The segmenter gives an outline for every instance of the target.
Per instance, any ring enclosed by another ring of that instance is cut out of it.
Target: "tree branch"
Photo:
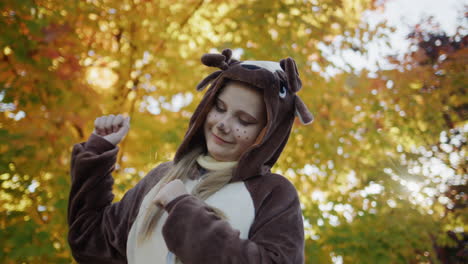
[[[182,29],[186,26],[191,17],[199,10],[202,5],[204,1],[205,0],[200,0],[196,5],[192,11],[184,18],[180,24],[179,28]],[[129,116],[130,117],[134,116],[136,102],[137,102],[140,96],[138,94],[138,89],[133,90],[137,93],[130,103]],[[117,162],[118,164],[122,164],[122,160],[124,151],[126,144],[126,138],[124,138],[124,139],[120,144],[120,150],[117,158]],[[158,53],[163,47],[166,41],[164,40],[160,40],[157,45],[155,49],[154,53]],[[125,94],[123,98],[123,102],[127,99],[131,89],[126,89]],[[149,63],[142,68],[141,72],[143,73]],[[141,74],[134,78],[137,79],[141,76]],[[120,166],[120,168],[115,170],[118,172],[122,166]],[[132,64],[131,64],[130,68],[134,65]],[[131,68],[130,71],[131,73]]]

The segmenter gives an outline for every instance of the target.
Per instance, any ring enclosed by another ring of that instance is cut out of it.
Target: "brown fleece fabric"
[[[114,197],[112,192],[113,180],[111,173],[114,169],[117,155],[119,148],[99,136],[92,134],[87,142],[76,144],[72,150],[71,171],[72,185],[69,197],[68,210],[68,218],[69,228],[68,239],[74,258],[80,263],[127,263],[126,256],[126,246],[128,233],[137,215],[141,202],[146,194],[161,178],[170,166],[170,163],[165,163],[152,170],[134,187],[127,192],[120,202],[111,204]]]
[[[232,51],[226,50],[221,54],[205,54],[202,62],[210,66],[218,67],[222,70],[212,74],[200,82],[200,90],[211,83],[210,87],[192,116],[187,133],[174,158],[174,162],[178,162],[183,155],[196,145],[204,147],[203,123],[215,99],[227,81],[232,80],[244,82],[262,91],[267,110],[268,120],[261,140],[251,147],[242,155],[234,172],[231,182],[243,182],[251,196],[255,211],[255,218],[250,228],[247,241],[239,238],[239,231],[232,228],[227,221],[219,219],[204,202],[190,195],[186,195],[179,197],[167,205],[168,217],[163,227],[163,235],[167,246],[184,264],[237,263],[304,263],[304,234],[301,210],[297,193],[293,185],[284,177],[270,172],[270,168],[275,164],[288,140],[296,114],[300,115],[302,121],[311,121],[312,116],[303,102],[295,93],[301,89],[301,83],[295,62],[290,58],[284,59],[275,67],[276,71],[259,66],[253,62],[241,62],[231,59]],[[113,180],[111,175],[119,149],[97,135],[92,135],[87,142],[75,145],[72,154],[72,164],[71,168],[72,184],[70,195],[68,216],[69,226],[69,242],[74,258],[81,263],[126,263],[126,246],[128,234],[137,215],[144,197],[149,191],[164,175],[172,163],[165,163],[154,169],[132,189],[128,191],[120,202],[112,204],[112,188]],[[198,177],[191,174],[190,178]]]
[[[292,184],[282,176],[269,173],[260,177],[255,177],[245,182],[254,202],[255,212],[255,220],[249,231],[249,240],[239,239],[239,231],[232,228],[227,221],[219,219],[207,206],[204,202],[190,195],[181,196],[169,203],[166,208],[169,214],[163,229],[163,233],[168,249],[177,255],[184,264],[211,263],[303,263],[304,234],[301,210],[296,191]]]

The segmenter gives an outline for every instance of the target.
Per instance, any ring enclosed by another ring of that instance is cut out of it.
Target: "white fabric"
[[[251,65],[255,65],[266,69],[273,73],[279,70],[279,71],[283,71],[283,70],[278,62],[268,61],[245,61],[241,62],[241,65],[246,64]]]

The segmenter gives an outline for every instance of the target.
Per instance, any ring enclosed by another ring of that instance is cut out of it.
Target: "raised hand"
[[[124,117],[120,114],[116,115],[112,115],[97,117],[94,123],[95,127],[93,133],[97,135],[102,137],[114,145],[117,145],[125,136],[128,132],[130,127],[130,122],[129,124],[130,118],[128,117]]]

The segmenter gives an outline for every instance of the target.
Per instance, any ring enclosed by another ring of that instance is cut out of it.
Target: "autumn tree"
[[[442,263],[463,263],[467,261],[466,245],[468,241],[466,233],[467,211],[466,202],[468,198],[467,170],[468,166],[466,155],[467,140],[468,100],[466,89],[467,85],[466,76],[468,69],[466,65],[468,37],[463,33],[467,30],[460,25],[453,36],[447,35],[431,17],[422,23],[416,25],[413,31],[408,37],[412,43],[411,52],[407,54],[399,65],[399,71],[391,74],[398,78],[397,85],[409,86],[403,99],[404,105],[415,106],[419,108],[418,123],[413,129],[418,131],[424,141],[420,142],[421,146],[418,150],[408,148],[406,151],[416,165],[409,171],[426,179],[422,187],[428,189],[433,188],[433,193],[427,196],[434,198],[429,210],[435,213],[436,220],[441,228],[441,232],[432,234],[431,239],[438,258]],[[433,163],[432,168],[439,167],[439,171],[430,173],[415,170],[419,165],[423,168],[429,161]],[[435,136],[423,138],[427,134]],[[409,137],[405,132],[403,137]]]
[[[0,63],[0,185],[1,262],[68,263],[71,259],[66,240],[66,210],[69,186],[69,157],[72,144],[86,140],[91,131],[94,118],[103,114],[124,113],[132,117],[132,130],[122,144],[115,173],[117,199],[157,164],[171,159],[184,134],[191,114],[201,97],[194,89],[196,83],[213,70],[201,66],[199,59],[202,53],[230,47],[240,59],[278,60],[288,56],[296,58],[304,85],[301,96],[317,117],[312,126],[296,125],[289,143],[274,170],[283,173],[294,183],[300,194],[306,225],[306,263],[329,263],[340,258],[346,263],[411,263],[444,261],[464,243],[463,231],[466,227],[466,92],[466,39],[461,28],[455,37],[417,27],[411,37],[414,46],[403,60],[392,60],[395,69],[379,71],[375,74],[355,71],[349,64],[337,75],[327,74],[328,70],[337,67],[328,60],[322,47],[331,47],[339,41],[333,52],[337,54],[350,50],[366,54],[365,43],[389,33],[384,24],[373,28],[361,21],[362,12],[376,7],[381,1],[214,1],[89,0],[85,1],[25,0],[0,2],[2,33],[0,37],[1,58]]]
[[[376,73],[349,71],[337,75],[327,82],[332,89],[324,90],[314,130],[318,132],[308,144],[315,144],[316,152],[307,154],[314,158],[315,164],[305,167],[296,174],[303,188],[307,186],[312,193],[312,199],[307,199],[306,219],[310,221],[308,248],[315,251],[310,259],[325,262],[330,261],[319,257],[331,255],[336,259],[341,258],[344,262],[375,263],[463,263],[466,259],[466,195],[466,85],[466,38],[463,27],[453,36],[449,36],[428,26],[430,22],[423,21],[409,37],[412,44],[410,51],[403,59],[389,58],[393,66],[393,70],[381,70]],[[321,142],[326,142],[328,146],[322,147]]]
[[[117,198],[158,163],[171,159],[185,131],[189,118],[201,95],[194,93],[195,84],[212,70],[201,66],[199,59],[203,53],[228,47],[234,48],[239,58],[278,60],[287,56],[295,57],[308,84],[303,93],[305,98],[317,98],[316,73],[308,69],[313,61],[325,67],[328,63],[317,46],[324,38],[327,43],[335,36],[346,33],[354,36],[354,29],[359,25],[362,12],[375,7],[376,1],[369,0],[331,1],[223,1],[89,0],[85,1],[29,0],[16,1],[8,0],[0,3],[2,33],[0,37],[1,58],[0,87],[0,137],[0,210],[1,262],[68,263],[71,257],[66,240],[66,213],[69,185],[69,158],[72,145],[86,139],[91,131],[94,118],[101,115],[122,112],[132,117],[132,130],[122,144],[115,173]],[[301,136],[307,139],[314,129],[302,129]],[[300,165],[309,163],[308,156],[300,156]],[[293,165],[289,162],[277,168]],[[316,101],[310,100],[312,110]],[[299,188],[303,183],[295,181]],[[308,193],[303,196],[307,202]]]

